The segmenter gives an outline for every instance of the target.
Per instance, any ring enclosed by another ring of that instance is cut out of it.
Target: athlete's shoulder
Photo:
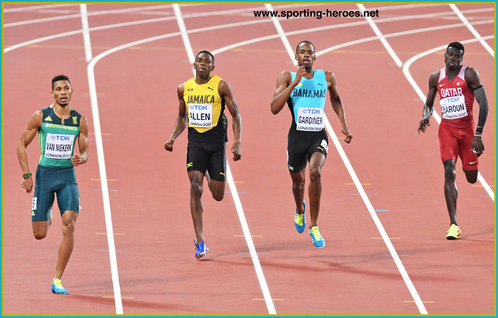
[[[70,117],[71,115],[71,117],[76,116],[79,118],[83,117],[81,116],[83,115],[76,110],[72,108],[71,111]]]
[[[287,83],[287,84],[291,82],[292,80],[292,73],[296,74],[295,73],[297,72],[293,72],[285,70],[281,72],[278,77],[277,82],[282,82],[282,81]]]
[[[429,82],[433,83],[431,82],[435,81],[436,83],[438,82],[440,78],[441,72],[443,72],[445,71],[444,67],[443,69],[438,70],[430,74],[429,78]]]
[[[334,77],[335,77],[335,75],[332,71],[324,70],[317,70],[315,71],[319,71],[323,72],[323,74],[327,77],[331,76]]]
[[[475,68],[463,65],[461,66],[464,67],[465,67],[465,74],[466,78],[468,76],[473,76],[478,75],[478,73],[476,69]]]
[[[53,105],[48,105],[50,106],[47,106],[39,110],[41,112],[44,114],[47,114],[53,112]]]
[[[212,74],[211,77],[211,79],[209,80],[214,81],[224,81],[222,80],[224,79],[219,76],[215,74]]]

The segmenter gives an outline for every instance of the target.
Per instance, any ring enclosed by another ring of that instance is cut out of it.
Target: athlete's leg
[[[310,159],[310,183],[308,189],[308,193],[310,201],[310,212],[311,220],[309,226],[310,230],[313,226],[317,226],[317,221],[319,213],[320,205],[320,200],[322,187],[321,182],[321,169],[324,163],[326,158],[324,154],[319,152],[314,152]]]
[[[290,171],[291,178],[292,180],[292,191],[296,206],[296,212],[300,214],[304,213],[304,205],[303,200],[304,200],[305,178],[305,169],[300,170],[302,171],[296,172]]]
[[[466,129],[462,129],[461,134],[459,141],[459,155],[461,159],[462,163],[462,167],[465,174],[466,178],[469,183],[473,184],[477,181],[478,173],[478,168],[479,162],[477,154],[472,150],[472,143],[474,136],[473,127],[470,126]]]
[[[205,242],[203,235],[203,222],[202,218],[203,212],[202,198],[203,188],[203,183],[204,173],[196,170],[188,171],[188,175],[190,182],[190,209],[197,241],[197,243],[201,242]]]
[[[472,184],[476,183],[478,175],[478,170],[469,170],[463,169],[464,172],[466,176],[467,181]]]
[[[56,272],[54,278],[61,279],[65,269],[73,250],[74,244],[74,238],[75,224],[78,216],[78,212],[67,210],[62,215],[62,229],[63,237],[59,248],[58,255],[58,259],[56,267]]]
[[[34,237],[38,240],[44,239],[46,237],[47,233],[52,221],[52,207],[54,200],[54,191],[44,189],[40,184],[41,182],[41,178],[36,180],[35,189],[35,193],[33,198],[32,207],[32,228]],[[38,171],[37,172],[37,176],[39,176]]]
[[[211,180],[213,179],[209,180],[209,188],[212,194],[212,196],[216,201],[220,201],[223,200],[225,192],[225,181]]]
[[[220,201],[224,198],[225,190],[225,182],[226,162],[225,143],[221,143],[213,145],[209,148],[209,154],[207,166],[206,178],[208,182],[208,186],[213,197],[216,201]]]
[[[35,239],[40,240],[45,238],[49,228],[49,222],[47,221],[36,221],[32,222],[32,224],[33,234],[35,238]]]
[[[456,217],[456,210],[458,194],[456,185],[455,181],[456,175],[456,167],[455,169],[456,164],[454,160],[450,159],[443,162],[445,179],[444,186],[444,193],[446,201],[448,211],[450,219],[450,225],[453,224],[458,225]]]

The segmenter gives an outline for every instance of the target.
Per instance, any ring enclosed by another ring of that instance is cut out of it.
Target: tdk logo
[[[449,97],[451,98],[447,98],[448,102],[452,103],[459,102],[459,98],[453,97]]]
[[[207,112],[208,108],[207,105],[191,105],[191,108],[195,110],[206,110]]]
[[[312,114],[316,115],[317,114],[321,114],[321,109],[303,109],[303,114]]]
[[[52,135],[51,138],[51,140],[56,141],[70,141],[70,140],[69,136],[64,136]]]

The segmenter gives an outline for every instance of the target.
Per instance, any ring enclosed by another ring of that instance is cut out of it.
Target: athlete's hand
[[[348,128],[344,128],[340,131],[345,135],[344,141],[349,144],[350,143],[352,139],[352,135]]]
[[[79,154],[76,154],[71,157],[71,161],[73,165],[73,166],[77,166],[82,164],[86,162],[87,161],[87,157]]]
[[[426,126],[430,126],[430,123],[428,118],[425,118],[421,120],[419,124],[418,133],[422,132],[425,133],[426,127]]]
[[[241,151],[240,142],[236,141],[235,141],[232,146],[232,151],[231,149],[233,156],[233,160],[236,161],[240,160],[241,158]]]
[[[21,187],[25,189],[27,193],[30,193],[32,191],[33,185],[33,180],[31,176],[27,179],[23,179],[21,183]]]
[[[299,83],[304,75],[305,73],[306,75],[306,70],[304,66],[300,66],[297,70],[296,72],[296,76],[294,81],[297,85]]]
[[[164,147],[166,150],[172,152],[173,150],[173,148],[174,140],[172,140],[171,138],[165,143]]]
[[[484,148],[484,146],[481,137],[477,136],[474,136],[472,143],[472,149],[476,154],[478,157],[483,154]]]

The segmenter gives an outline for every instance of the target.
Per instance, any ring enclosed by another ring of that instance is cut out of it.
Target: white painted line
[[[482,37],[472,25],[458,8],[455,4],[449,4],[450,8],[454,11],[459,18],[465,25],[470,31],[479,41],[488,52],[494,57],[494,51]]]
[[[188,60],[192,63],[194,63],[195,58],[186,29],[184,22],[179,5],[180,4],[173,4],[173,7],[178,25],[180,30],[181,36],[188,56]]]
[[[115,245],[110,203],[109,193],[106,170],[101,128],[98,106],[97,94],[94,71],[94,66],[97,60],[92,60],[87,66],[87,72],[88,76],[90,100],[91,100],[92,116],[94,127],[95,138],[101,185],[105,220],[109,253],[111,274],[112,279],[115,303],[116,314],[122,315],[123,311],[121,293],[119,279]],[[85,25],[88,26],[88,21],[83,22],[87,17],[82,11],[81,15],[82,19],[83,30]],[[91,48],[86,47],[91,44],[88,37],[88,41],[84,40],[85,50],[91,52]]]
[[[456,23],[458,24],[453,24],[438,26],[422,28],[418,29],[414,29],[398,32],[383,35],[385,38],[396,37],[412,34],[422,33],[447,29],[457,28],[462,26],[462,23]],[[377,36],[369,37],[341,43],[324,49],[316,53],[317,57],[333,51],[346,47],[371,41],[378,40]],[[476,24],[489,24],[494,23],[494,18],[489,20],[485,20],[474,23]]]
[[[25,46],[77,34],[82,33],[82,30],[71,31],[30,40],[13,45],[4,49],[4,54]],[[174,17],[166,17],[164,18],[157,18],[113,24],[90,28],[90,32],[129,26],[162,22],[177,19]],[[295,35],[307,33],[355,26],[367,24],[366,20],[346,23],[298,30],[285,33],[288,35]],[[447,16],[448,12],[438,12],[440,13],[422,14],[423,15],[394,17],[382,19],[376,19],[376,22],[379,23],[399,21]],[[217,26],[189,30],[188,33],[199,32],[216,29],[249,25],[252,24],[267,23],[272,20],[263,19],[261,20],[254,20]],[[222,14],[235,13],[243,10],[228,10],[202,13],[184,14],[183,18],[194,18],[204,16],[211,14]],[[278,36],[272,35],[233,44],[234,47],[271,39],[279,37]],[[464,10],[465,13],[476,13],[493,11],[493,9],[481,8],[483,9]]]
[[[365,18],[374,32],[381,42],[393,59],[398,67],[402,67],[402,63],[401,61],[383,35],[377,26],[373,21],[371,17],[365,17]],[[367,11],[364,5],[362,4],[357,4],[358,8],[364,12]]]
[[[80,4],[81,19],[82,25],[83,38],[84,42],[85,52],[86,62],[88,63],[92,58],[92,49],[89,32],[89,27],[87,9],[87,5],[85,4]]]
[[[398,254],[382,224],[362,185],[353,168],[339,140],[334,132],[330,123],[326,117],[323,118],[327,129],[337,150],[351,177],[363,201],[381,236],[390,253],[390,254],[408,289],[413,299],[416,304],[420,314],[428,314],[428,313],[418,293],[405,268]]]
[[[384,228],[363,187],[361,182],[357,176],[332,127],[326,116],[324,116],[324,122],[327,130],[338,152],[350,175],[370,215],[374,222],[398,269],[407,287],[421,314],[427,314],[425,307],[403,264],[400,259],[398,254]],[[291,58],[291,59],[297,67],[297,62],[295,58]],[[287,49],[289,56],[294,56],[290,54],[288,47]],[[281,36],[285,36],[285,32],[284,34]]]
[[[403,72],[405,76],[423,103],[426,101],[426,96],[411,75],[409,69],[412,63],[421,58],[430,54],[446,49],[447,45],[443,45],[426,51],[418,54],[414,56],[407,60],[403,66]],[[478,179],[481,184],[486,191],[494,203],[495,200],[495,195],[493,191],[480,172],[478,172]],[[439,125],[441,121],[440,116],[434,108],[433,116]],[[470,39],[472,40],[461,41],[462,44],[470,43],[479,41],[479,39]],[[483,39],[492,39],[495,37],[492,35],[481,38]]]
[[[58,15],[56,16],[37,19],[20,21],[4,24],[4,28],[19,26],[31,24],[41,23],[54,21],[58,21],[62,20],[79,18],[81,14],[70,14],[68,15]],[[146,10],[164,8],[169,8],[171,5],[158,5],[160,6],[139,7],[123,9],[111,10],[107,10],[92,12],[87,15],[92,16],[104,15],[125,13],[130,12],[134,13],[139,12],[142,10]]]
[[[233,177],[228,160],[226,160],[226,176],[239,219],[250,254],[253,264],[265,301],[267,308],[269,314],[276,314],[276,310],[260,263],[245,216],[243,209]],[[188,36],[186,29],[183,22],[181,11],[178,5],[173,5],[176,6],[175,10],[178,20],[178,24],[183,37],[186,50],[189,57],[189,62],[194,63],[195,58]],[[195,70],[192,71],[195,77]]]
[[[52,8],[58,8],[70,6],[75,6],[78,4],[53,4],[49,5],[29,6],[15,7],[17,8],[3,9],[4,13],[21,12],[29,11],[42,10]]]
[[[291,45],[290,44],[287,37],[284,32],[282,27],[279,21],[276,17],[271,17],[271,19],[277,31],[290,58],[294,61],[294,65],[296,65],[295,55]],[[268,11],[274,11],[271,4],[265,4],[265,8],[266,7]]]

